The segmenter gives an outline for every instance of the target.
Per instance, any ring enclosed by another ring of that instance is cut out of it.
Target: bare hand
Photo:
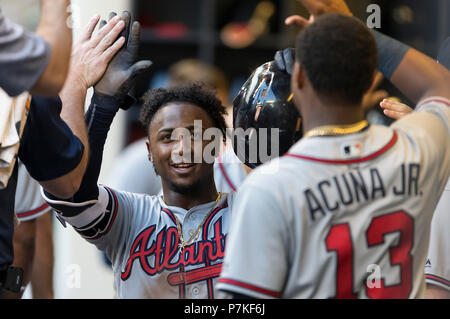
[[[327,13],[338,13],[350,16],[353,16],[345,1],[343,0],[296,0],[299,2],[307,9],[310,14],[309,20],[306,19],[298,15],[294,15],[290,16],[285,20],[285,24],[290,25],[295,25],[304,28],[308,26],[314,22],[315,18]]]
[[[383,75],[379,72],[377,72],[374,78],[374,80],[371,87],[364,96],[362,102],[363,109],[366,111],[370,110],[372,108],[385,98],[388,96],[388,92],[384,90],[377,90],[377,89],[383,80],[384,79]]]
[[[401,118],[413,112],[413,109],[406,105],[402,103],[392,100],[388,99],[384,99],[380,104],[384,114],[389,117],[396,120]]]
[[[72,50],[71,63],[69,75],[72,82],[76,82],[85,90],[97,83],[101,78],[105,72],[108,65],[114,56],[125,43],[125,38],[121,37],[117,39],[120,33],[125,28],[125,23],[119,17],[112,19],[102,28],[97,33],[93,34],[95,28],[99,21],[100,17],[96,14],[90,21],[82,32],[80,37],[74,45]]]

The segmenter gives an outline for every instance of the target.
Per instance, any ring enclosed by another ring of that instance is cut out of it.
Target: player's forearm
[[[448,85],[450,81],[450,73],[443,67],[434,60],[414,49],[409,47],[404,44],[377,31],[372,31],[377,43],[379,54],[379,71],[388,79],[406,96],[415,103],[430,96],[436,96],[450,97],[450,93]]]
[[[77,167],[68,173],[60,177],[47,181],[43,181],[39,182],[44,189],[48,192],[62,199],[71,198],[78,190],[81,184],[82,177],[86,169],[88,158],[88,153],[86,147],[83,153],[82,158]]]
[[[442,96],[450,99],[450,73],[446,68],[439,64],[434,60],[416,50],[410,49],[392,76],[391,81],[396,87],[412,101],[416,103],[428,97],[435,96]]]
[[[60,96],[62,103],[61,117],[66,123],[72,131],[81,141],[87,150],[89,149],[86,125],[84,114],[84,108],[87,91],[87,88],[83,87],[80,83],[77,83],[76,78],[71,78],[70,73],[67,81],[60,94]]]
[[[19,151],[19,156],[26,167],[31,176],[35,179],[48,191],[62,198],[70,198],[80,185],[82,173],[78,172],[87,161],[88,149],[80,139],[62,119],[60,115],[62,110],[62,103],[59,97],[53,98],[46,98],[33,96],[30,109],[21,144]]]
[[[30,92],[44,95],[57,95],[61,90],[63,86],[69,69],[72,41],[72,31],[67,24],[69,16],[68,9],[70,2],[69,0],[42,0],[41,5],[41,18],[36,33],[43,37],[49,44],[51,48],[51,56],[47,67],[42,75]]]
[[[54,179],[48,181],[40,182],[44,189],[54,195],[64,199],[72,197],[78,190],[81,184],[82,179],[86,169],[88,158],[89,148],[84,117],[84,105],[86,94],[86,89],[78,84],[73,82],[69,75],[68,80],[62,90],[60,96],[62,103],[62,108],[60,116],[71,130],[74,135],[81,141],[84,147],[83,155],[78,165],[68,173],[55,179]]]
[[[85,118],[87,129],[90,152],[89,161],[78,192],[74,196],[74,202],[83,202],[98,198],[98,188],[97,183],[101,167],[104,147],[110,127],[117,112],[117,107],[114,105],[118,102],[114,98],[106,96],[102,97],[95,95],[92,98],[90,106],[86,114]]]
[[[117,108],[114,106],[117,102],[114,98],[106,96],[100,97],[94,94],[92,98],[91,103],[85,117],[85,121],[87,128],[87,133],[89,149],[89,159],[78,189],[70,198],[70,202],[79,203],[89,203],[98,199],[99,194],[98,185],[98,179],[100,172],[102,161],[103,151],[109,129],[117,112]],[[63,197],[45,187],[44,186],[46,199],[54,208],[54,201],[65,200],[69,197]],[[71,217],[81,213],[83,209],[66,210],[62,213],[65,217]],[[67,91],[63,90],[63,93],[70,93]],[[69,95],[68,98],[72,100]]]

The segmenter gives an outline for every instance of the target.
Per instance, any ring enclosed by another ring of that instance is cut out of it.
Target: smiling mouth
[[[191,173],[196,165],[195,163],[180,163],[176,164],[171,164],[171,167],[178,173],[182,174]]]

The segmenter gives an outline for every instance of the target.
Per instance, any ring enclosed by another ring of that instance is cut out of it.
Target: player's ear
[[[151,147],[148,137],[146,140],[146,144],[148,152],[148,155],[149,161],[153,162],[153,160],[151,151]]]
[[[293,70],[292,77],[294,89],[300,90],[303,88],[305,79],[304,80],[304,76],[306,76],[304,68],[303,68],[299,62],[295,62]]]

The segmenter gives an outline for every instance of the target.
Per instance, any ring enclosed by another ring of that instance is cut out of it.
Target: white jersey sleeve
[[[22,162],[19,161],[18,174],[18,178],[15,197],[15,208],[16,216],[20,222],[35,219],[51,210],[51,207],[49,206],[41,195],[40,188],[41,188],[37,181],[30,176]]]
[[[436,158],[442,159],[442,163],[448,163],[450,155],[450,100],[440,97],[432,97],[420,102],[416,108],[416,112],[397,121],[392,124],[392,128],[404,133],[408,139],[413,139],[413,144],[417,151],[424,157],[424,161],[431,162],[435,162]],[[442,193],[447,182],[447,178],[440,178],[436,181],[437,193]],[[450,165],[439,165],[439,169],[438,176],[440,177],[448,175],[450,171]],[[427,166],[428,169],[435,170],[436,168]]]
[[[271,191],[250,181],[245,181],[235,196],[230,227],[230,235],[228,239],[226,258],[224,262],[224,272],[219,280],[219,289],[245,295],[256,298],[281,298],[289,267],[288,260],[289,230],[286,223],[286,219],[283,213],[285,209],[279,206],[280,202],[274,198]],[[227,252],[231,246],[231,254]]]
[[[83,238],[97,246],[97,248],[105,252],[113,263],[120,254],[122,248],[132,235],[130,231],[140,224],[139,218],[143,217],[142,211],[148,210],[152,211],[151,202],[147,202],[144,198],[150,196],[119,191],[117,191],[105,186],[99,185],[99,194],[98,199],[83,203],[72,203],[45,198],[46,200],[58,210],[64,210],[57,208],[58,205],[87,207],[83,212],[73,217],[64,217],[63,219],[71,225]]]
[[[450,180],[449,180],[441,197],[434,213],[431,226],[430,242],[427,261],[425,265],[425,276],[427,284],[435,285],[447,290],[450,291],[450,234],[448,230],[450,223]]]

